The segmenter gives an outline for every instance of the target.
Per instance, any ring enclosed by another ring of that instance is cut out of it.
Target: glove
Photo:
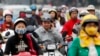
[[[65,40],[69,42],[73,40],[73,38],[72,37],[67,35]]]
[[[65,31],[62,33],[62,37],[65,37],[67,34],[67,32]]]
[[[78,34],[78,31],[75,29],[71,30],[74,32],[72,33]]]

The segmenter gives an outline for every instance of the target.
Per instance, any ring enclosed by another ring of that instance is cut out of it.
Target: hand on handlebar
[[[40,45],[40,48],[43,49],[46,47],[44,45]]]
[[[65,39],[65,41],[71,41],[73,38],[72,37],[67,35]]]
[[[62,48],[63,46],[64,45],[60,44],[59,43],[58,48]]]

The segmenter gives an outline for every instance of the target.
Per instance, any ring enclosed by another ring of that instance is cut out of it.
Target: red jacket
[[[78,19],[74,20],[76,19],[70,19],[69,21],[65,23],[63,27],[62,32],[66,31],[68,36],[71,36],[72,34],[73,27],[76,23],[80,23],[80,20]]]
[[[8,29],[13,29],[13,22],[7,23],[9,22],[4,22],[3,27],[3,31],[4,31]]]

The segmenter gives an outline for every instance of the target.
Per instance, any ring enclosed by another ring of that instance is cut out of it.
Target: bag
[[[37,55],[37,53],[34,48],[33,46],[32,39],[30,34],[26,34],[28,41],[29,47],[30,49],[30,53],[33,55]]]

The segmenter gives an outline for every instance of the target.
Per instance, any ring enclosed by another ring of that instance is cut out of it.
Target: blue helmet
[[[32,10],[36,10],[37,9],[36,5],[31,5],[30,8]]]

